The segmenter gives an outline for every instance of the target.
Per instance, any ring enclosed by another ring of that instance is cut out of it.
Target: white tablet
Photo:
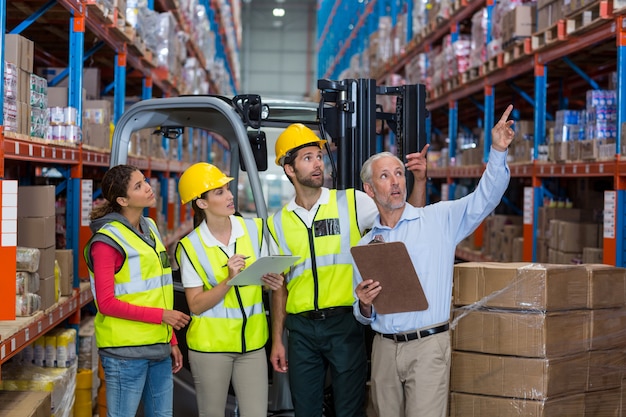
[[[267,256],[259,258],[253,263],[238,274],[229,281],[228,280],[228,285],[234,286],[251,285],[263,285],[262,276],[268,273],[272,273],[281,274],[299,260],[301,256],[274,255],[276,256]]]

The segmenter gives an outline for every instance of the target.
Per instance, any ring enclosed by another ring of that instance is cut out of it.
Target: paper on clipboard
[[[390,242],[388,243],[375,243],[351,248],[351,252],[363,280],[371,279],[380,283],[382,289],[373,302],[374,307],[377,313],[384,314],[426,310],[429,306],[416,272],[405,246],[403,242]]]
[[[252,285],[263,285],[262,276],[268,273],[274,273],[279,274],[283,272],[300,259],[300,256],[274,255],[259,258],[230,280],[227,284],[231,286]]]

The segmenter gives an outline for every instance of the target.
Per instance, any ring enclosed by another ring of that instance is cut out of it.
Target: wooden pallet
[[[521,39],[514,43],[510,44],[504,49],[503,54],[503,61],[505,65],[507,65],[525,56],[526,56],[525,41],[527,39]]]
[[[101,3],[86,3],[87,8],[87,12],[90,17],[95,17],[97,21],[105,25],[114,25],[113,17],[114,19],[114,8],[107,7]]]
[[[465,84],[470,82],[479,77],[479,67],[473,67],[468,69],[464,72],[460,74],[461,82],[461,84]]]
[[[543,31],[535,33],[531,36],[532,42],[532,50],[535,51],[543,48],[558,41],[564,40],[567,38],[566,27],[566,20],[562,19],[556,23]]]
[[[566,18],[566,31],[567,35],[575,35],[583,33],[602,24],[609,19],[613,19],[613,11],[611,7],[612,1],[603,0],[587,6],[571,15]]]
[[[446,91],[445,92],[445,87],[442,83],[442,85],[435,86],[432,92],[433,94],[432,93],[433,98],[437,98],[442,96]]]
[[[487,60],[487,61],[482,64],[482,75],[485,75],[490,73],[494,71],[503,66],[503,55],[504,54],[500,53],[495,56],[488,59]]]
[[[456,76],[453,77],[448,79],[444,81],[445,91],[449,92],[455,89],[459,86],[459,78]]]

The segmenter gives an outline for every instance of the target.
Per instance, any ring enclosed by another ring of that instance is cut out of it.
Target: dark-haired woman
[[[173,310],[173,287],[171,269],[168,256],[154,221],[143,216],[144,209],[155,204],[155,195],[145,177],[137,168],[127,165],[118,165],[108,170],[103,178],[101,186],[105,202],[92,210],[90,228],[94,234],[84,249],[84,254],[88,267],[97,310],[95,321],[96,340],[105,375],[107,407],[107,417],[133,417],[142,401],[145,416],[168,417],[173,415],[173,374],[182,368],[182,358],[173,330],[185,327],[190,319],[186,314]]]

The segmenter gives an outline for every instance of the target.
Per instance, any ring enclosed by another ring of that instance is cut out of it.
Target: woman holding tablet
[[[176,250],[176,257],[192,318],[187,334],[191,370],[193,375],[200,417],[223,417],[231,381],[237,398],[241,417],[266,417],[268,400],[267,361],[265,346],[269,335],[267,318],[262,297],[263,287],[259,285],[231,286],[227,282],[267,251],[264,244],[262,219],[245,219],[235,215],[234,197],[227,186],[234,178],[228,177],[212,164],[196,163],[188,168],[181,176],[178,186],[182,204],[191,203],[194,213],[194,230],[180,241]],[[269,289],[276,290],[284,283],[281,274],[269,273],[262,276],[262,281]]]

